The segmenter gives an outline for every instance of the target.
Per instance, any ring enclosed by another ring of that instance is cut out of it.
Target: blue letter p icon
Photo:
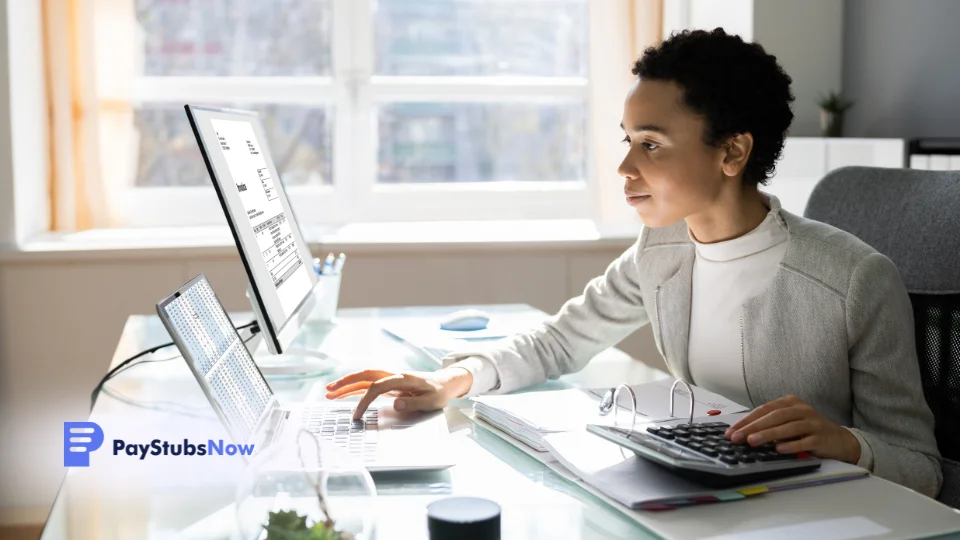
[[[103,432],[99,425],[93,422],[64,422],[64,467],[89,467],[89,453],[97,449],[102,445],[104,438]]]

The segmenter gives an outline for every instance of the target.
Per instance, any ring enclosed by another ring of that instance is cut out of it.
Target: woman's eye
[[[629,145],[631,142],[629,138],[629,136],[626,136],[621,142]]]
[[[651,151],[655,150],[659,148],[659,145],[654,143],[642,143],[642,146],[646,149],[650,151]]]

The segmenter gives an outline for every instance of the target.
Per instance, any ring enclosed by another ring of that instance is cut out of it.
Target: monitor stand
[[[272,354],[268,347],[262,333],[256,335],[248,344],[248,348],[264,377],[279,378],[319,377],[331,373],[339,364],[337,359],[323,352],[306,349],[288,348],[283,354]],[[248,283],[246,294],[248,300],[259,322],[265,320],[257,303],[253,300],[251,287]]]
[[[340,364],[335,358],[323,352],[304,349],[288,349],[284,354],[272,354],[266,347],[261,336],[257,335],[248,345],[258,367],[265,377],[278,378],[288,378],[319,377],[331,373]]]

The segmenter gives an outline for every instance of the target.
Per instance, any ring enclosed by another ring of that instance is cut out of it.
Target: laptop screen
[[[273,394],[254,361],[205,277],[201,274],[157,306],[160,316],[185,359],[230,433],[238,442],[248,440],[271,405]]]

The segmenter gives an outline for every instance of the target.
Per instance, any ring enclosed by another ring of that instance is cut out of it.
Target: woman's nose
[[[630,156],[628,155],[621,163],[618,168],[617,171],[620,176],[627,179],[633,179],[637,177],[637,173],[635,168],[630,161]]]

